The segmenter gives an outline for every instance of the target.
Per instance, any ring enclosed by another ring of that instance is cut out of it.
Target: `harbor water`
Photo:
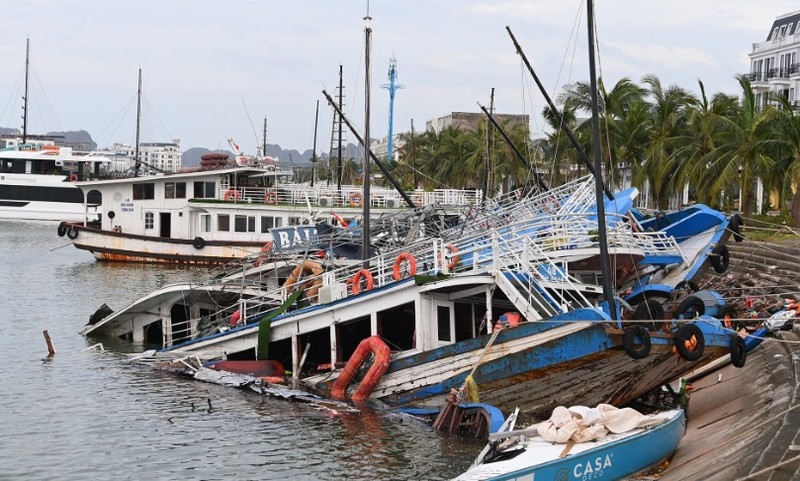
[[[56,236],[56,224],[0,221],[0,290],[1,296],[0,320],[0,480],[172,479],[203,480],[261,479],[290,480],[447,480],[464,471],[481,448],[479,443],[435,432],[427,425],[407,416],[366,410],[358,414],[317,408],[312,405],[265,397],[252,392],[208,384],[134,364],[129,359],[130,345],[103,345],[103,351],[79,334],[91,314],[105,302],[115,311],[140,296],[166,284],[204,279],[208,270],[149,265],[127,265],[96,262],[90,254],[73,248],[67,239]],[[43,333],[47,330],[57,353],[49,357]]]

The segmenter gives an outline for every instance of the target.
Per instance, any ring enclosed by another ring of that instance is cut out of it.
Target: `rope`
[[[800,455],[794,457],[787,460],[781,462],[777,464],[761,470],[742,478],[739,478],[735,481],[745,481],[753,479],[763,474],[765,474],[784,466],[800,460]]]

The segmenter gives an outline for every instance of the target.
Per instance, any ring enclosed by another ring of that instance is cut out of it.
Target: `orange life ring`
[[[444,246],[450,253],[452,255],[450,263],[448,265],[448,270],[452,270],[457,266],[460,261],[460,255],[458,254],[458,250],[456,246],[452,243],[448,243]],[[440,254],[439,259],[441,262],[442,258]]]
[[[366,291],[373,289],[374,285],[374,281],[373,277],[371,273],[368,269],[361,269],[353,276],[352,281],[352,291],[353,295],[358,295],[361,291],[361,287],[360,283],[363,277],[366,281],[366,287],[363,289]]]
[[[305,273],[310,273],[314,278],[303,285],[305,292],[307,298],[312,299],[316,298],[319,290],[322,286],[322,281],[321,276],[324,272],[322,265],[314,261],[306,259],[298,264],[293,270],[282,286],[291,291],[294,289],[300,277]]]
[[[241,318],[241,308],[233,313],[229,320],[229,323],[230,327],[235,327],[239,322]]]
[[[238,190],[230,189],[225,192],[224,196],[224,200],[228,201],[233,199],[238,200],[240,199],[240,194]]]
[[[408,253],[404,252],[397,256],[393,268],[393,276],[394,280],[398,281],[404,278],[401,268],[404,261],[408,261],[409,265],[409,269],[408,271],[410,276],[416,275],[417,269],[416,260],[414,256]]]
[[[273,246],[273,241],[267,241],[262,247],[258,257],[254,263],[254,266],[257,267],[264,263],[268,258]]]
[[[275,205],[277,202],[277,193],[273,191],[267,191],[265,195],[265,203],[271,205]]]
[[[356,207],[361,207],[363,204],[363,196],[364,195],[359,192],[354,192],[350,194],[349,198],[349,202],[351,206]]]
[[[71,174],[69,178],[70,181],[75,182],[79,179],[78,178],[76,174]]]
[[[420,192],[416,192],[412,194],[411,198],[412,202],[416,207],[420,207],[424,205],[424,197],[422,193]]]
[[[355,373],[365,361],[369,353],[374,353],[375,359],[350,399],[357,402],[367,399],[383,375],[388,369],[390,360],[391,350],[382,340],[379,336],[371,336],[361,341],[333,385],[332,394],[334,398],[342,400],[346,398],[346,390]]]

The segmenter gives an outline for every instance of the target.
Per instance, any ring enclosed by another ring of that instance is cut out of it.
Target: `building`
[[[373,139],[371,143],[370,148],[377,158],[381,160],[387,160],[388,152],[388,136],[376,140]],[[398,133],[393,135],[393,150],[391,162],[395,162],[399,161],[399,150],[405,145],[404,134]]]
[[[770,93],[782,96],[794,105],[799,107],[798,92],[800,85],[800,64],[797,63],[800,50],[800,10],[776,18],[767,34],[766,41],[754,43],[750,55],[750,70],[749,77],[758,105],[766,105]]]
[[[460,129],[470,130],[475,131],[481,123],[486,121],[486,117],[483,113],[453,112],[445,116],[426,122],[426,130],[432,130],[438,133],[442,131],[445,127],[453,126]],[[497,122],[507,130],[511,130],[517,124],[521,124],[527,129],[529,122],[529,116],[516,114],[498,114],[496,113],[491,115]]]
[[[160,142],[139,143],[139,159],[142,163],[139,174],[162,172],[175,172],[182,168],[182,154],[179,143],[179,139],[174,139],[173,142],[166,143]],[[135,148],[126,144],[116,143],[105,150],[105,152],[111,152],[119,159],[125,159],[126,167],[132,171],[135,167]]]

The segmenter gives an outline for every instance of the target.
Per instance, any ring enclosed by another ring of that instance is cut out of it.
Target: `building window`
[[[227,214],[217,214],[217,231],[226,232],[230,231],[230,216]]]
[[[154,199],[154,183],[138,183],[133,185],[133,200],[143,200]]]
[[[194,198],[216,198],[216,191],[214,182],[194,182]]]
[[[255,232],[255,216],[236,215],[235,217],[234,228],[235,232]]]
[[[165,185],[165,199],[181,199],[186,198],[186,182],[166,182]]]
[[[154,213],[152,212],[147,212],[146,211],[144,221],[145,219],[145,230],[149,230],[154,228]]]
[[[209,233],[211,230],[211,214],[200,214],[199,220],[200,224],[200,231],[204,233]]]

